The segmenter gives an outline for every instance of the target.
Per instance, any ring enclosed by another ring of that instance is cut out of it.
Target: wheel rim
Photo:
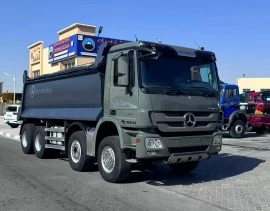
[[[39,152],[41,149],[40,139],[40,135],[38,133],[35,138],[35,149]]]
[[[22,144],[24,148],[26,148],[28,143],[27,142],[27,131],[24,131],[22,135]]]
[[[74,163],[78,163],[80,161],[81,155],[81,148],[80,143],[76,140],[74,140],[71,146],[71,156],[72,160]]]
[[[115,154],[112,148],[108,146],[106,146],[103,150],[102,152],[101,159],[102,166],[104,170],[106,173],[110,173],[114,170],[115,164]]]
[[[236,125],[235,130],[237,133],[242,133],[243,129],[243,126],[241,125]]]

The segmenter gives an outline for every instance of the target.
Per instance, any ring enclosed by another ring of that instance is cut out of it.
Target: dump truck
[[[40,159],[62,152],[66,154],[71,168],[76,171],[85,171],[97,163],[101,175],[104,180],[112,183],[128,181],[134,163],[148,164],[153,161],[169,165],[175,173],[188,173],[195,169],[200,161],[209,158],[220,151],[222,146],[222,133],[220,129],[219,82],[215,56],[213,52],[144,41],[132,41],[119,44],[104,43],[100,46],[94,64],[87,66],[76,67],[50,74],[40,76],[36,78],[29,78],[24,70],[22,103],[19,118],[22,122],[20,133],[22,151],[26,154],[34,153]]]
[[[225,84],[225,83],[220,85],[220,97],[221,95],[220,101],[221,109],[224,115],[223,120],[222,130],[227,131],[229,131],[229,136],[232,138],[243,138],[247,128],[248,130],[248,117],[246,114],[246,112],[240,109],[240,98],[239,89],[238,85],[234,84]]]

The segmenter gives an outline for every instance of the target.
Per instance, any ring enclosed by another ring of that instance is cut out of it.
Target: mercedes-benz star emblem
[[[190,113],[186,113],[184,116],[184,126],[189,127],[194,127],[196,123],[195,117],[194,114]]]
[[[30,92],[30,97],[32,97],[33,98],[35,94],[35,86],[32,86]]]

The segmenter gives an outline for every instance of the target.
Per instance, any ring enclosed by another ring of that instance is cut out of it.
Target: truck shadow
[[[216,156],[209,160],[202,161],[196,169],[191,173],[186,175],[177,175],[173,173],[167,165],[162,165],[154,164],[151,170],[146,170],[142,172],[136,171],[132,172],[129,183],[145,182],[150,185],[159,186],[189,185],[193,184],[197,184],[212,181],[221,180],[232,177],[251,171],[257,167],[262,163],[266,161],[264,160],[243,156],[228,154],[221,154]]]

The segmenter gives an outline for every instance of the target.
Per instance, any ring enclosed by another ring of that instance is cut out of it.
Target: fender
[[[120,142],[120,146],[122,147],[124,146],[123,137],[123,133],[122,129],[117,120],[111,117],[104,117],[100,119],[97,124],[94,136],[94,140],[96,140],[97,133],[99,129],[99,128],[102,124],[102,123],[106,122],[110,122],[114,124],[116,126],[119,136]]]
[[[89,131],[87,128],[87,145],[91,146],[87,148],[87,154],[93,156],[95,156],[96,141],[98,132],[101,125],[106,122],[110,122],[114,124],[116,127],[119,135],[120,143],[120,147],[123,148],[124,144],[123,137],[123,133],[122,129],[119,124],[117,120],[111,117],[102,117],[98,122],[96,126],[96,128],[91,128]]]
[[[87,126],[80,122],[74,122],[67,127],[66,128],[65,134],[67,134],[72,127],[75,126],[79,126],[83,132],[86,132],[87,128]]]
[[[236,111],[235,111],[230,115],[229,120],[229,124],[233,123],[234,118],[236,117],[238,120],[240,116],[244,117],[245,121],[247,122],[248,119],[246,113],[240,110]]]
[[[85,133],[86,137],[86,147],[87,155],[92,156],[94,156],[93,151],[94,153],[92,140],[94,139],[90,137],[92,137],[91,135],[94,130],[94,128],[91,128],[84,124],[80,122],[73,122],[73,123],[69,125],[69,126],[65,128],[65,137],[66,139],[66,134],[68,134],[70,129],[74,128],[73,127],[73,126],[77,126],[80,127],[81,130]],[[66,144],[68,144],[68,140],[66,140]]]

